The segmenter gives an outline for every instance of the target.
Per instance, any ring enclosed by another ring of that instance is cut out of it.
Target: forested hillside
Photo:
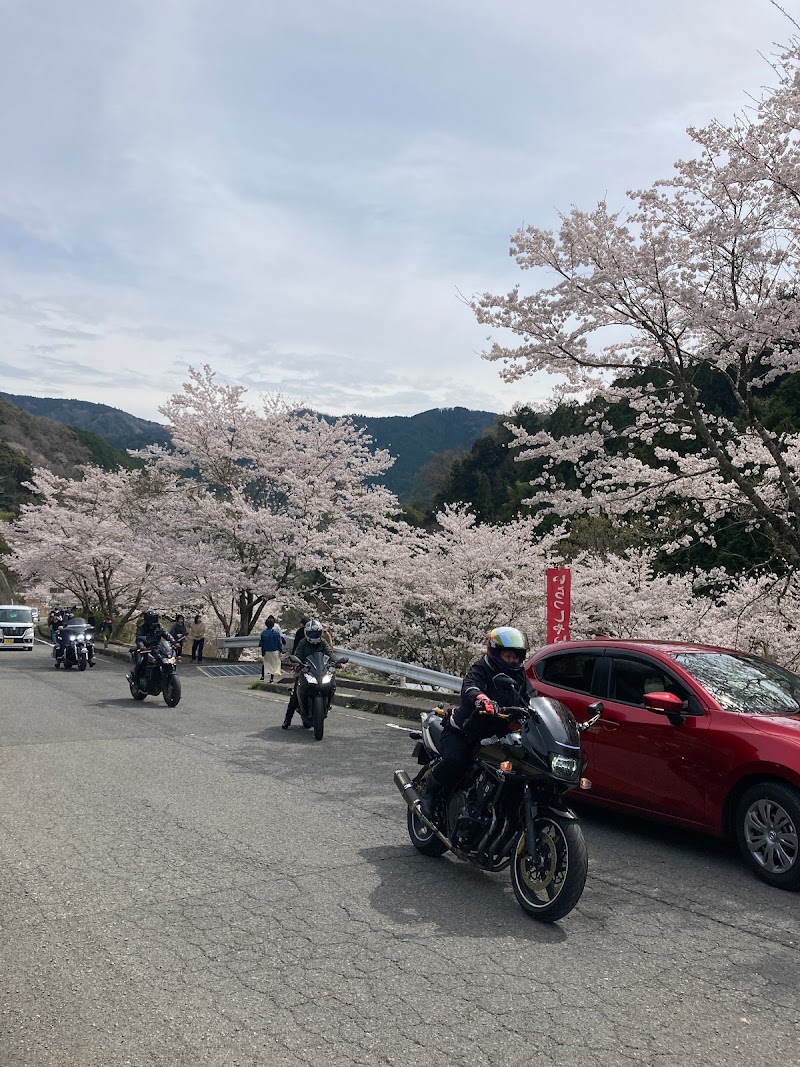
[[[125,453],[113,447],[95,433],[66,426],[61,422],[33,415],[0,398],[0,511],[15,511],[23,500],[29,499],[30,493],[22,487],[22,483],[30,479],[34,466],[43,466],[62,476],[75,477],[81,464],[94,464],[108,470],[121,466],[131,468],[139,464]]]
[[[73,399],[49,398],[0,393],[0,398],[33,415],[40,416],[99,436],[115,448],[121,450],[143,448],[152,443],[165,444],[169,439],[169,432],[162,424],[139,418],[116,408],[101,404]]]
[[[544,430],[561,441],[596,430],[599,415],[612,430],[606,447],[610,455],[624,450],[645,462],[656,463],[655,450],[668,445],[685,456],[692,454],[692,443],[676,442],[675,435],[665,432],[648,443],[641,441],[632,447],[619,433],[635,424],[636,412],[623,400],[612,405],[597,399],[587,403],[563,402],[550,411],[537,411],[521,405],[478,438],[466,454],[456,459],[447,478],[424,518],[430,523],[436,510],[449,503],[465,502],[482,522],[501,523],[537,511],[537,480],[542,477],[546,461],[520,459],[509,424],[523,429],[532,435]],[[764,534],[730,516],[716,524],[716,546],[696,545],[662,559],[662,565],[669,570],[722,566],[734,572],[748,569],[771,556]],[[800,373],[794,373],[762,390],[758,400],[760,420],[770,432],[784,435],[800,431]],[[621,551],[632,545],[644,545],[650,541],[651,529],[647,523],[614,530],[602,518],[585,515],[573,521],[571,537],[575,550]],[[701,404],[711,417],[722,416],[736,420],[736,406],[726,374],[705,373],[695,379]],[[578,484],[573,464],[560,463],[557,474],[560,483],[574,489]],[[645,378],[656,390],[662,385],[657,369],[651,368]],[[695,506],[697,524],[704,521],[704,504],[699,500]],[[672,505],[676,513],[687,506],[676,501]]]

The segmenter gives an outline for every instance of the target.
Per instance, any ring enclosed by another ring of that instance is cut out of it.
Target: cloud
[[[0,58],[0,140],[5,148],[0,191],[0,339],[11,376],[6,389],[93,398],[150,418],[192,363],[210,362],[229,378],[260,390],[277,388],[329,411],[389,415],[446,403],[504,411],[516,401],[544,399],[553,384],[541,376],[508,387],[480,357],[486,338],[458,293],[507,290],[521,277],[507,255],[510,234],[524,222],[550,226],[569,204],[624,203],[624,191],[669,172],[673,158],[689,150],[682,127],[732,112],[770,73],[759,54],[790,29],[767,0],[678,0],[662,9],[630,0],[573,0],[568,10],[520,0],[410,0],[399,6],[356,0],[311,0],[301,5],[186,0],[62,3],[58,0],[31,0],[5,11]],[[46,356],[54,337],[75,346],[55,363]],[[36,360],[42,369],[37,383],[28,366]]]

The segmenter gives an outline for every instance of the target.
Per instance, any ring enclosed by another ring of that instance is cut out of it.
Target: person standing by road
[[[296,654],[296,650],[300,641],[304,639],[305,634],[304,633],[306,624],[310,621],[310,616],[304,614],[301,617],[299,626],[295,633],[291,652],[292,656]]]
[[[261,681],[265,680],[268,673],[270,682],[279,681],[281,674],[281,652],[285,645],[285,641],[273,615],[269,615],[266,620],[265,627],[260,634],[259,645],[262,656]]]
[[[186,637],[188,632],[185,623],[184,614],[177,614],[173,625],[170,630],[170,632],[177,644],[178,655],[182,657],[183,651],[183,642]]]
[[[191,661],[203,662],[203,652],[205,637],[205,625],[200,615],[196,615],[189,628],[189,635],[192,639]]]

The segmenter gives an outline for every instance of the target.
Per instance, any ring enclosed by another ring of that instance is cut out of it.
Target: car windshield
[[[0,624],[4,623],[13,624],[30,624],[32,620],[31,608],[2,608],[0,611]]]
[[[747,654],[686,652],[678,654],[674,657],[714,698],[725,710],[745,714],[778,715],[800,713],[800,677],[774,664]]]

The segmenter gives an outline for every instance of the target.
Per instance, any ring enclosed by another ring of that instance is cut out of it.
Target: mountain
[[[467,450],[481,433],[495,426],[498,416],[491,412],[456,407],[432,409],[412,416],[373,417],[360,415],[349,415],[354,424],[365,429],[379,449],[387,449],[396,459],[383,481],[404,503],[414,495],[414,478],[418,471],[440,452],[456,453]],[[60,422],[84,432],[90,432],[102,438],[117,449],[138,449],[152,443],[165,444],[171,437],[165,425],[138,418],[113,407],[74,399],[44,398],[0,393],[0,397],[26,412]]]
[[[80,430],[90,432],[102,438],[116,449],[124,450],[141,448],[153,443],[164,444],[170,440],[169,430],[160,423],[142,419],[110,406],[72,399],[46,398],[0,393],[0,398],[33,415],[44,417]]]
[[[414,480],[418,471],[439,453],[465,451],[486,430],[495,426],[498,417],[495,413],[455,407],[451,408],[434,408],[412,416],[371,417],[356,414],[349,416],[355,425],[363,427],[372,438],[377,448],[385,449],[397,459],[382,480],[404,503],[413,496]]]
[[[61,476],[75,477],[83,464],[94,464],[107,469],[139,466],[138,462],[91,431],[76,429],[57,421],[32,414],[0,398],[0,512],[14,511],[20,503],[30,498],[30,494],[22,487],[22,483],[30,478],[34,466],[45,466]]]

